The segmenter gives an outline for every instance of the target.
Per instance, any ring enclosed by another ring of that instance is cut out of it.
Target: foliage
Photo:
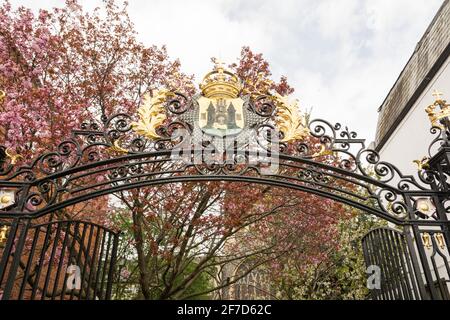
[[[238,62],[230,65],[231,69],[235,72],[238,77],[243,80],[244,86],[244,91],[251,93],[256,92],[262,94],[267,94],[268,91],[272,90],[276,92],[281,96],[285,96],[293,93],[295,89],[290,86],[286,77],[283,75],[277,83],[271,79],[272,74],[270,70],[270,66],[261,53],[254,53],[248,46],[244,46],[241,51],[240,57],[238,58]]]
[[[361,239],[369,230],[386,224],[377,218],[354,212],[354,216],[350,219],[345,219],[340,221],[337,226],[338,230],[337,247],[329,251],[325,259],[320,260],[315,263],[310,263],[303,268],[299,268],[296,262],[289,260],[283,267],[282,272],[278,273],[278,277],[274,279],[278,291],[277,296],[282,299],[365,299],[368,294],[368,290],[366,286],[367,275],[365,273],[365,267],[361,245]],[[356,211],[353,209],[347,208],[349,210]]]
[[[6,94],[0,116],[2,143],[29,159],[33,153],[39,152],[69,136],[72,129],[77,128],[83,120],[114,112],[125,111],[133,113],[139,105],[141,96],[155,88],[164,87],[171,89],[175,87],[192,90],[192,78],[181,73],[179,61],[170,61],[165,47],[146,46],[136,40],[136,32],[126,10],[126,5],[119,7],[111,0],[105,0],[103,8],[97,8],[91,13],[85,13],[76,0],[67,0],[64,8],[56,8],[51,11],[41,10],[36,17],[29,8],[19,7],[15,12],[7,0],[0,8],[0,59],[1,85]]]
[[[206,292],[211,292],[214,287],[212,283],[212,278],[210,274],[214,270],[210,270],[210,272],[206,271],[201,272],[192,284],[185,290],[185,294],[189,299],[194,300],[206,300],[210,299],[210,295],[201,293]],[[175,285],[181,282],[184,278],[188,276],[193,273],[198,265],[193,262],[187,266],[186,270],[180,275],[179,275],[175,281]]]

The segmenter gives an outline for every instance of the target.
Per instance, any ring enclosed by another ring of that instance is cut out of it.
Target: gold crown
[[[450,104],[447,104],[445,99],[440,98],[443,94],[435,90],[432,95],[435,96],[436,99],[434,103],[428,106],[425,110],[427,113],[432,126],[440,127],[443,128],[443,125],[441,124],[441,120],[450,117]],[[441,108],[439,109],[441,110],[436,110],[437,107]]]
[[[237,98],[242,88],[241,82],[236,75],[229,71],[224,69],[223,64],[215,60],[215,66],[213,70],[205,75],[202,82],[199,86],[201,90],[203,95],[208,98]]]

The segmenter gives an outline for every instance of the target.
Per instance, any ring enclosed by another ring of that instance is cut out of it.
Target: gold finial
[[[426,249],[431,249],[432,247],[432,242],[430,234],[425,232],[425,233],[422,234],[423,245],[424,245]]]
[[[215,65],[212,71],[206,74],[202,82],[199,86],[201,90],[203,95],[208,98],[214,98],[233,99],[238,97],[240,92],[242,88],[240,81],[237,76],[230,71],[226,70],[223,62],[216,58],[212,58],[212,60]]]
[[[420,160],[414,160],[413,163],[415,163],[417,165],[418,169],[418,171],[421,171],[423,169],[428,169],[429,167],[429,166],[428,162],[430,158],[426,156],[425,156]]]
[[[6,95],[6,93],[2,90],[0,90],[0,103]]]
[[[0,228],[0,244],[4,243],[6,241],[7,237],[7,233],[9,228],[6,225]]]
[[[432,126],[437,127],[444,128],[443,123],[442,125],[441,120],[446,118],[450,116],[450,105],[445,102],[447,101],[441,98],[441,96],[444,95],[436,90],[431,94],[435,97],[435,102],[431,104],[425,108],[425,110],[428,116]],[[435,110],[438,106],[440,110]]]
[[[444,237],[442,233],[437,233],[436,235],[435,233],[435,238],[438,245],[441,249],[444,249],[445,247],[445,242]]]

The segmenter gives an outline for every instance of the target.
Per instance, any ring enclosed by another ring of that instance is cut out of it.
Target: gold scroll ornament
[[[17,163],[19,159],[23,159],[23,157],[19,154],[13,154],[9,148],[5,150],[5,151],[6,156],[10,159],[12,165],[16,164]]]

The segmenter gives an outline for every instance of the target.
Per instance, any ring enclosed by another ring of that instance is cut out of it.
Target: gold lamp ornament
[[[14,204],[15,202],[15,194],[14,190],[8,189],[0,189],[0,209],[4,209]]]
[[[421,214],[425,218],[431,218],[435,212],[436,208],[432,201],[428,198],[418,198],[415,203],[415,208],[417,212]]]

